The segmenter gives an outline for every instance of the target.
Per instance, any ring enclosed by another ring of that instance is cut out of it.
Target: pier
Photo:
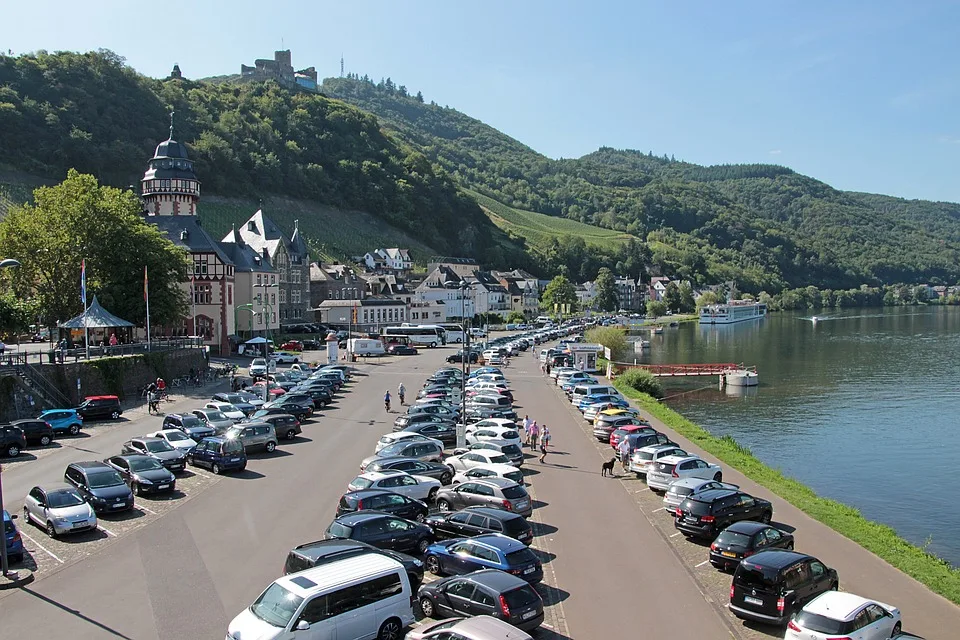
[[[615,368],[628,369],[643,369],[648,371],[656,377],[716,376],[734,370],[742,370],[749,369],[742,363],[713,363],[691,364],[639,364],[614,362],[610,364]],[[752,366],[750,369],[755,370]]]

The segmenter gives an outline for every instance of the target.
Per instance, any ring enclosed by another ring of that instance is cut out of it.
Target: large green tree
[[[541,307],[552,313],[555,309],[555,305],[564,305],[569,304],[571,312],[575,310],[577,300],[575,287],[566,276],[558,275],[551,280],[544,289],[541,300]]]
[[[594,283],[596,291],[594,301],[596,308],[602,311],[616,311],[619,305],[619,301],[614,277],[612,271],[608,268],[604,267],[599,270]]]
[[[686,313],[691,313],[695,311],[697,306],[694,296],[692,287],[690,283],[685,281],[679,286],[680,300],[680,311]]]
[[[81,262],[85,260],[88,303],[95,293],[104,307],[117,316],[140,325],[145,323],[144,266],[148,268],[151,320],[154,325],[172,324],[186,315],[186,297],[178,284],[186,279],[187,254],[162,235],[160,231],[142,218],[140,201],[132,192],[99,185],[95,177],[70,170],[63,183],[50,187],[40,187],[34,193],[34,203],[13,208],[0,223],[0,255],[18,259],[22,265],[10,274],[15,293],[32,303],[45,324],[52,326],[81,312]]]
[[[663,297],[663,301],[667,308],[668,309],[674,312],[679,312],[682,305],[682,297],[678,286],[674,282],[670,282],[666,288]]]

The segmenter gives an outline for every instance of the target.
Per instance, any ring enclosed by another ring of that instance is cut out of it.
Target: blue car
[[[220,437],[208,437],[202,439],[196,446],[187,453],[187,461],[190,465],[207,468],[216,474],[232,470],[243,471],[247,463],[247,458],[243,444],[239,439]]]
[[[468,379],[477,377],[481,375],[490,373],[497,374],[502,374],[502,370],[496,367],[484,366],[486,367],[481,367],[475,370],[468,375]]]
[[[583,411],[592,404],[601,403],[612,403],[622,407],[628,407],[629,403],[623,398],[621,396],[609,394],[592,394],[583,397],[580,401],[578,407],[582,413]]]
[[[15,564],[22,562],[24,554],[24,549],[21,536],[13,522],[13,518],[18,516],[11,516],[6,510],[2,510],[2,516],[5,541],[8,559],[10,563]]]
[[[483,569],[498,569],[516,576],[530,583],[540,582],[543,577],[542,565],[534,553],[523,543],[515,539],[497,533],[465,538],[455,538],[430,545],[425,552],[425,560],[426,568],[435,575],[460,575]]]
[[[43,420],[51,426],[56,434],[68,433],[71,435],[78,435],[83,425],[83,419],[76,409],[55,409],[43,411],[38,418]]]

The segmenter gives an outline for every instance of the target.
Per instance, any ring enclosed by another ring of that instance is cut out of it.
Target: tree
[[[602,267],[599,271],[594,283],[596,292],[594,303],[597,308],[602,311],[617,311],[619,303],[614,276],[611,270],[606,267]]]
[[[422,104],[424,101],[424,99],[421,91],[418,91],[415,97],[417,101],[418,102]]]
[[[680,310],[684,313],[691,313],[695,311],[697,306],[694,297],[692,287],[689,282],[684,282],[679,286],[680,300]]]
[[[663,301],[668,310],[675,312],[679,312],[681,308],[682,298],[678,287],[674,282],[670,282],[666,288],[663,297]]]
[[[95,293],[109,311],[122,318],[142,324],[146,318],[143,290],[145,265],[148,269],[151,312],[151,322],[158,325],[175,323],[186,315],[186,296],[178,285],[186,279],[187,255],[140,216],[141,206],[135,193],[99,185],[95,177],[70,170],[63,183],[50,187],[41,187],[34,191],[34,204],[13,208],[0,223],[0,255],[17,258],[22,264],[11,276],[15,294],[35,305],[36,311],[49,326],[68,319],[83,311],[81,299],[81,262],[85,260],[88,303]]]
[[[704,291],[696,300],[696,308],[698,309],[720,303],[720,297],[713,291]]]
[[[554,305],[570,305],[570,312],[575,311],[577,299],[575,287],[564,275],[558,275],[551,280],[547,285],[542,295],[541,303],[541,307],[551,312],[555,309]]]
[[[508,315],[506,321],[509,324],[521,324],[526,322],[526,318],[522,312],[516,310],[512,310]]]
[[[23,332],[35,321],[35,311],[29,301],[17,296],[11,291],[6,291],[0,297],[0,337],[7,335],[12,335]]]
[[[647,304],[647,315],[655,318],[660,317],[666,314],[667,308],[666,304],[663,301],[651,300]]]

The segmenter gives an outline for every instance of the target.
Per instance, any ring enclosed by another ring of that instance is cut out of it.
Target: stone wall
[[[7,422],[18,419],[35,417],[42,409],[42,400],[20,379],[14,375],[0,376],[0,422]]]

